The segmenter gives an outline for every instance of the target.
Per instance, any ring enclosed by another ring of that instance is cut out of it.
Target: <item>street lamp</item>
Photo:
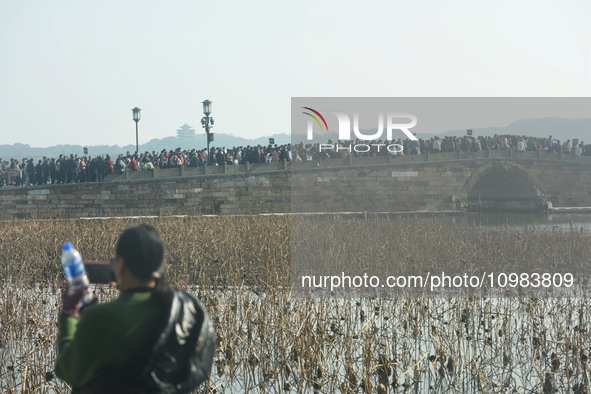
[[[137,155],[139,151],[138,136],[138,123],[141,118],[141,114],[140,113],[141,109],[137,107],[135,107],[132,109],[133,115],[133,120],[135,121],[136,125],[136,155]]]
[[[210,133],[210,128],[212,128],[214,124],[213,118],[209,116],[211,113],[211,106],[212,102],[210,100],[206,100],[202,102],[203,106],[203,110],[204,116],[201,121],[202,126],[205,130],[207,137],[207,164],[209,164],[211,160],[210,156],[210,142],[214,141],[213,133]]]

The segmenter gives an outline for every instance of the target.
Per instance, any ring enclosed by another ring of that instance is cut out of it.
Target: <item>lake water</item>
[[[218,335],[224,340],[211,375],[210,385],[219,392],[230,393],[257,392],[313,392],[315,383],[319,393],[363,392],[362,386],[371,387],[370,392],[377,392],[380,382],[386,382],[388,393],[417,392],[543,392],[545,388],[568,392],[585,384],[591,355],[591,298],[473,297],[452,298],[430,297],[336,297],[323,293],[302,297],[280,292],[276,294],[253,292],[246,286],[240,292],[207,290],[210,314],[216,317]],[[54,393],[69,392],[64,384],[51,377],[54,363],[58,294],[40,284],[33,289],[18,291],[6,284],[0,291],[0,306],[4,319],[0,321],[0,392],[21,392],[23,387],[22,375],[34,380],[37,393]],[[397,221],[461,227],[485,232],[498,230],[588,233],[591,229],[591,215],[579,214],[532,215],[528,214],[436,215],[422,213],[395,216]]]

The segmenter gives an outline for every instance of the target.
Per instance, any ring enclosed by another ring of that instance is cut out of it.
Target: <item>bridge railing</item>
[[[318,161],[309,161],[248,164],[199,167],[182,167],[147,170],[129,171],[109,176],[105,181],[112,181],[126,179],[146,179],[188,176],[219,175],[226,174],[251,173],[274,171],[289,171],[295,169],[306,169],[351,166],[363,166],[428,162],[439,162],[465,160],[494,159],[529,160],[551,160],[571,162],[591,163],[591,156],[580,156],[547,152],[529,151],[524,152],[491,150],[490,151],[470,152],[461,151],[437,153],[424,153],[420,155],[413,155],[395,156],[391,155],[367,157],[359,156],[349,156]]]

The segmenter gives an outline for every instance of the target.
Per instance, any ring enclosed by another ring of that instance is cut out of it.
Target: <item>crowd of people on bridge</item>
[[[322,149],[324,158],[334,158],[349,154],[360,156],[399,155],[418,155],[428,153],[457,152],[455,151],[474,152],[490,150],[523,151],[543,151],[552,153],[571,154],[579,156],[586,155],[591,155],[591,145],[585,145],[584,141],[568,140],[561,143],[550,135],[546,138],[511,135],[502,135],[473,137],[468,135],[457,137],[450,136],[440,137],[436,136],[429,139],[419,139],[415,141],[409,139],[393,141],[349,141],[345,143],[341,142],[334,144],[330,141],[325,146],[334,146],[328,149]],[[348,147],[357,144],[364,145],[363,149],[356,151]],[[385,149],[392,144],[402,147],[402,149]]]
[[[538,151],[577,155],[591,155],[591,145],[586,145],[583,141],[569,140],[561,142],[550,136],[545,138],[511,135],[482,136],[476,137],[467,135],[458,137],[450,136],[440,137],[436,136],[428,139],[387,141],[339,141],[335,143],[329,140],[327,144],[308,144],[304,143],[262,146],[242,146],[229,149],[222,147],[215,147],[210,150],[210,156],[208,161],[206,149],[181,149],[134,153],[119,154],[114,160],[108,155],[95,157],[62,154],[55,158],[44,158],[35,160],[31,158],[0,160],[0,186],[8,185],[23,186],[88,182],[101,182],[110,174],[186,166],[189,167],[235,165],[250,163],[276,163],[284,161],[309,161],[343,157],[350,155],[358,157],[396,155],[415,155],[456,151],[475,152],[489,150]],[[357,145],[363,145],[363,149],[352,149]],[[387,149],[393,144],[397,148]]]

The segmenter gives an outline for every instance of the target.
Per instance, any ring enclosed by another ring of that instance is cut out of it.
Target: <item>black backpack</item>
[[[212,323],[204,307],[195,297],[183,291],[172,290],[173,294],[170,313],[163,331],[157,339],[150,357],[139,369],[127,371],[114,371],[92,382],[87,386],[81,389],[74,390],[74,393],[87,394],[103,394],[107,393],[116,394],[172,394],[189,393],[207,379],[212,367],[216,344],[216,339]]]
[[[141,380],[148,390],[152,389],[156,392],[163,393],[187,393],[196,388],[207,379],[212,367],[216,343],[213,325],[200,301],[188,293],[174,290],[171,311],[166,327],[158,339],[149,362],[142,374]]]

